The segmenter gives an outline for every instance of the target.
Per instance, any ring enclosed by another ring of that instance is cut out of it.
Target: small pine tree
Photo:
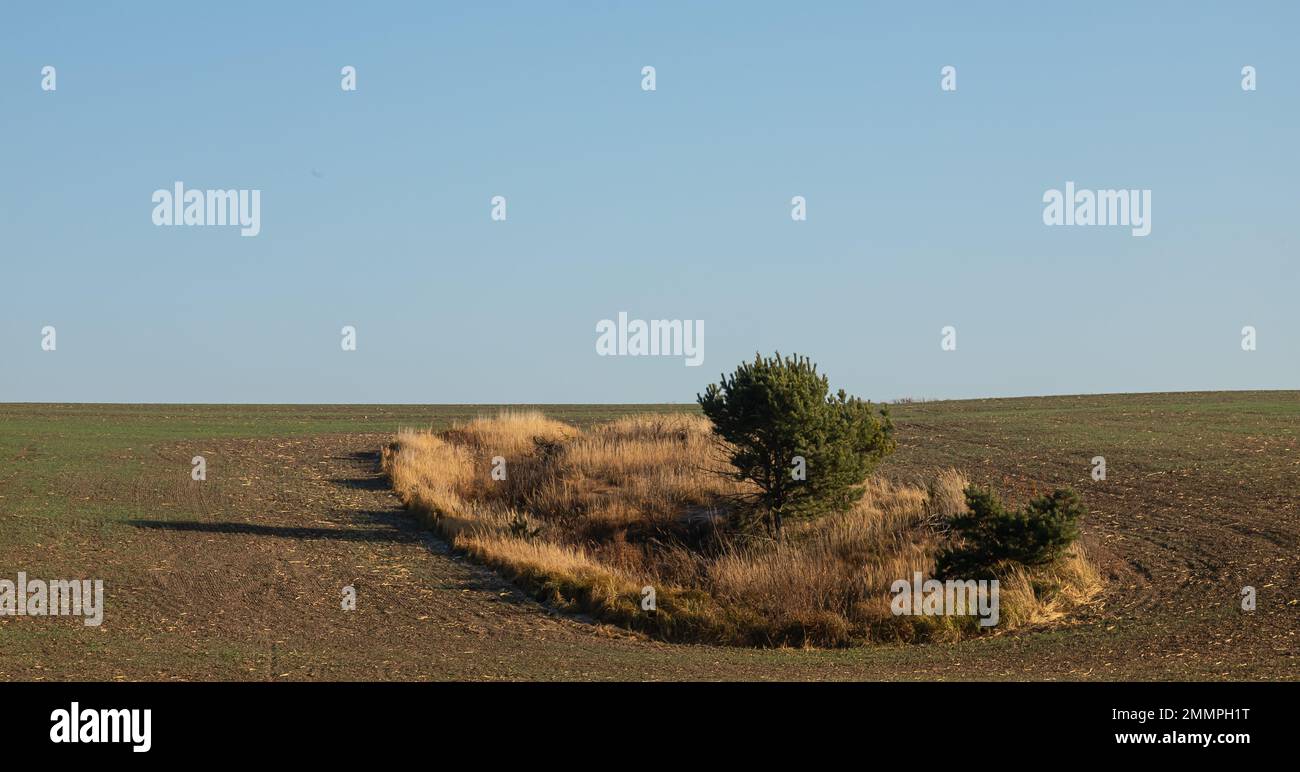
[[[1024,509],[1008,511],[992,491],[971,486],[966,489],[967,512],[953,517],[948,521],[961,544],[941,551],[937,564],[937,573],[944,578],[973,578],[989,575],[998,564],[1012,560],[1028,567],[1053,562],[1079,536],[1078,521],[1086,512],[1078,495],[1067,488],[1032,500]]]
[[[805,356],[782,357],[779,353],[768,359],[756,354],[753,363],[742,363],[732,375],[723,375],[720,384],[710,384],[698,400],[706,416],[712,421],[714,434],[726,443],[732,470],[728,475],[755,484],[759,491],[750,502],[762,514],[769,531],[781,538],[784,521],[792,517],[809,517],[847,508],[862,496],[864,481],[878,462],[895,448],[893,426],[885,407],[877,413],[870,403],[848,395],[842,390],[830,397],[828,381]],[[803,479],[796,475],[797,459],[802,459]]]

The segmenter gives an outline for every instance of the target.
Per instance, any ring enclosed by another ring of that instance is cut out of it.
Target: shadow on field
[[[325,540],[408,543],[419,540],[417,536],[391,528],[346,529],[301,527],[273,526],[231,522],[166,521],[155,520],[130,520],[128,524],[140,528],[186,532],[253,535],[305,540]]]
[[[377,477],[335,478],[329,481],[342,487],[364,490],[385,490],[389,487],[388,480],[384,477],[381,476]]]
[[[332,460],[348,460],[360,462],[370,462],[378,469],[381,453],[377,450],[363,450],[348,453],[344,455],[327,457]]]

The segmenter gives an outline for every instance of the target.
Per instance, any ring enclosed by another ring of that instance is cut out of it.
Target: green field
[[[108,595],[104,625],[88,629],[72,618],[0,617],[0,678],[107,679],[476,679],[521,678],[609,679],[796,679],[1178,678],[1295,679],[1300,671],[1300,392],[1220,392],[954,401],[895,405],[900,447],[880,473],[905,479],[954,466],[1018,501],[1051,487],[1074,486],[1092,511],[1083,526],[1085,546],[1108,580],[1102,599],[1069,625],[942,646],[884,646],[838,651],[747,650],[661,644],[550,613],[486,571],[457,558],[406,519],[375,472],[374,453],[398,427],[445,427],[455,420],[496,410],[491,406],[0,405],[0,576],[103,577]],[[559,419],[584,424],[644,410],[694,410],[694,406],[535,406]],[[361,587],[357,612],[339,612],[336,594],[349,581]],[[1249,584],[1259,593],[1257,611],[1241,612],[1238,593]],[[190,458],[208,459],[208,481],[190,480]],[[1106,457],[1107,480],[1091,480],[1092,457]]]

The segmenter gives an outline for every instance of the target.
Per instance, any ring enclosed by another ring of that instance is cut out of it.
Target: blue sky
[[[808,353],[840,388],[873,399],[1300,387],[1299,218],[1300,8],[1292,3],[919,4],[909,10],[885,3],[402,3],[181,5],[175,3],[7,5],[0,21],[0,401],[223,402],[685,402],[755,350]],[[261,235],[244,239],[231,227],[154,227],[151,194],[180,180],[189,187],[261,190]],[[1151,189],[1152,234],[1138,239],[1123,227],[1045,227],[1042,194],[1070,180],[1079,187]],[[622,311],[634,318],[705,320],[705,364],[687,368],[679,357],[597,357],[595,324]],[[491,196],[508,197],[508,221],[490,220]],[[957,92],[939,89],[942,66],[957,67]],[[808,221],[791,221],[790,198],[807,198]],[[957,327],[957,351],[940,350],[940,328]],[[340,350],[342,326],[357,327],[357,351]],[[340,89],[342,66],[357,67],[357,91]],[[57,67],[57,91],[40,90],[44,65]],[[57,351],[41,351],[43,326],[57,327]],[[1258,350],[1241,350],[1242,326],[1257,328]],[[1242,66],[1257,68],[1257,91],[1241,90]],[[644,65],[656,67],[656,91],[640,89]]]

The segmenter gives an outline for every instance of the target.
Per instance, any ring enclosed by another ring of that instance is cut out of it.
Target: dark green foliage
[[[960,538],[960,545],[943,550],[938,559],[937,572],[943,578],[976,578],[990,575],[997,564],[1010,561],[1029,567],[1053,562],[1078,536],[1078,520],[1086,511],[1076,493],[1066,488],[1035,499],[1022,509],[1009,512],[992,491],[971,486],[965,492],[968,512],[949,519],[954,534]]]
[[[831,397],[827,380],[806,357],[783,357],[778,353],[770,359],[757,354],[753,362],[741,364],[732,375],[723,375],[720,384],[710,384],[698,401],[718,437],[726,442],[730,464],[735,468],[727,474],[754,483],[760,492],[749,501],[751,511],[760,512],[769,528],[779,536],[785,518],[812,516],[848,507],[862,496],[862,484],[878,462],[894,449],[893,428],[886,408],[876,412],[870,403],[845,394],[843,390]],[[795,479],[795,457],[804,459],[805,479]]]

